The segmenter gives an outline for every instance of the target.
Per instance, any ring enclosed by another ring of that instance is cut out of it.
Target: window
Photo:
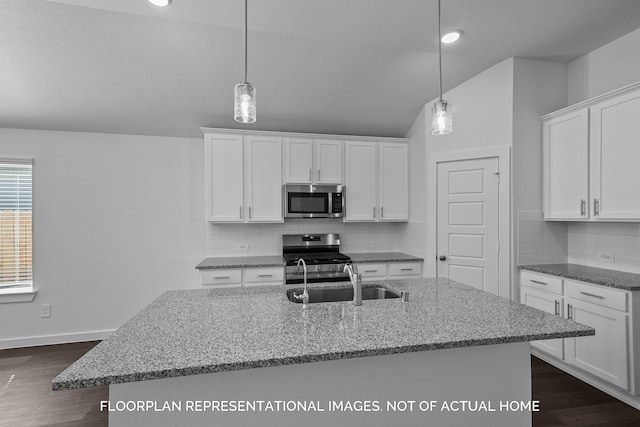
[[[32,161],[0,160],[0,292],[25,291],[31,290],[33,282],[32,263]]]

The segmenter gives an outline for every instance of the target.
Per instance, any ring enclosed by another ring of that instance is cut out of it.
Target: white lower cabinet
[[[385,279],[403,279],[418,278],[422,276],[422,262],[411,261],[413,262],[400,262],[378,263],[355,263],[357,270],[362,276],[363,280],[369,280],[369,281]]]
[[[252,286],[282,285],[284,282],[284,267],[249,267],[245,268],[225,269],[206,269],[200,270],[201,286],[207,288],[218,288],[229,287]]]
[[[523,304],[593,327],[596,332],[595,336],[579,337],[531,342],[531,347],[557,359],[559,368],[567,366],[570,373],[573,368],[578,368],[577,372],[585,372],[589,375],[579,374],[582,378],[591,381],[593,385],[603,384],[602,389],[620,397],[626,395],[639,395],[640,374],[636,368],[633,355],[639,353],[640,341],[637,336],[640,331],[633,329],[634,310],[633,300],[640,301],[638,293],[571,280],[523,270],[520,275],[520,299]],[[609,385],[618,387],[625,392],[618,392]],[[630,397],[635,401],[637,397]]]

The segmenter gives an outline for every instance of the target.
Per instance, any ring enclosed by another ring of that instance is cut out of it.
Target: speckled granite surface
[[[280,365],[407,352],[577,336],[594,335],[593,329],[446,279],[384,280],[389,287],[410,292],[410,302],[402,303],[397,299],[364,301],[358,308],[347,302],[313,304],[306,310],[286,299],[285,290],[300,285],[170,291],[163,294],[109,337],[55,378],[52,385],[54,390]],[[314,284],[309,287],[345,287],[344,283],[332,284]]]
[[[346,255],[350,256],[353,263],[372,263],[395,262],[419,262],[425,259],[399,252],[381,252],[379,253],[346,253]]]
[[[517,268],[526,270],[548,274],[565,278],[572,279],[594,284],[626,290],[635,291],[640,291],[640,274],[629,273],[613,270],[597,268],[574,264],[544,264],[542,265],[526,265],[520,266]]]
[[[266,267],[275,266],[284,266],[284,261],[282,255],[277,255],[275,256],[256,256],[234,257],[208,257],[196,266],[196,269],[213,269],[236,268]]]

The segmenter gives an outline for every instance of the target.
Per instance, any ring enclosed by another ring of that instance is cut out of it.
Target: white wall
[[[582,101],[636,82],[640,81],[640,56],[639,52],[640,40],[640,28],[614,41],[579,58],[569,64],[569,80],[568,101],[569,105]]]
[[[0,129],[0,157],[34,158],[33,184],[34,188],[34,286],[38,292],[33,302],[0,304],[0,348],[5,347],[90,339],[117,328],[165,290],[198,287],[198,276],[194,267],[205,255],[202,140],[196,139],[43,131]],[[38,309],[42,303],[51,304],[51,318],[40,318]]]

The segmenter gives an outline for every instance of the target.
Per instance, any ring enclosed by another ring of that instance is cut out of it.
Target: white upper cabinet
[[[282,145],[281,138],[268,136],[245,136],[245,201],[246,221],[251,222],[283,222],[282,203]]]
[[[345,142],[345,195],[346,212],[345,221],[408,221],[408,145],[403,143]]]
[[[543,195],[545,219],[562,220],[640,221],[640,198],[636,189],[640,187],[640,169],[637,164],[640,157],[640,145],[637,140],[640,133],[640,87],[634,85],[543,117]]]
[[[378,159],[378,172],[379,178],[378,191],[379,197],[378,201],[380,212],[380,220],[397,221],[404,221],[408,220],[408,148],[406,144],[384,143],[380,143],[378,147],[379,152]]]
[[[207,220],[211,222],[282,222],[282,147],[281,138],[268,136],[250,136],[215,134],[206,133],[205,138],[205,199]]]
[[[588,125],[589,115],[587,107],[554,118],[543,123],[543,160],[544,211],[545,219],[588,219],[589,181],[589,140]]]
[[[286,138],[284,142],[284,182],[292,183],[342,184],[343,178],[342,172],[343,166],[342,156],[343,148],[343,142],[338,140],[334,140],[295,138]]]
[[[597,103],[590,108],[591,118],[592,195],[596,218],[615,220],[640,220],[640,166],[640,89],[630,93]]]
[[[205,199],[207,220],[213,222],[243,222],[244,205],[243,176],[244,172],[243,151],[243,136],[232,135],[206,134],[204,139],[205,171]]]

